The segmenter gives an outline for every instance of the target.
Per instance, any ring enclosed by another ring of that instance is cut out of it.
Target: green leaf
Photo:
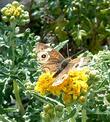
[[[57,46],[56,45],[54,49],[58,51],[64,47],[69,41],[70,40],[66,40],[62,42],[60,42]]]

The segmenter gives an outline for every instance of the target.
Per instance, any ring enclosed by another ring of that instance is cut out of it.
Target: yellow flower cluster
[[[53,75],[49,72],[45,73],[43,73],[39,78],[37,82],[35,87],[35,91],[42,93],[40,94],[43,95],[44,95],[49,92],[51,85],[52,87],[53,80],[54,82]]]
[[[43,73],[39,78],[37,82],[35,87],[35,91],[40,92],[40,94],[44,95],[48,93],[51,93],[55,95],[62,95],[62,100],[63,98],[64,103],[70,103],[76,100],[82,95],[83,95],[87,92],[88,88],[87,82],[89,77],[88,73],[87,75],[88,70],[86,69],[77,70],[79,69],[75,70],[72,70],[68,72],[68,76],[61,84],[57,85],[56,86],[52,85],[54,83],[55,79],[53,78],[53,74],[49,73]]]
[[[13,0],[12,4],[8,4],[4,7],[1,9],[2,17],[2,18],[5,22],[9,21],[9,22],[13,21],[17,21],[18,20],[24,22],[24,23],[29,22],[29,13],[26,11],[24,11],[24,6],[19,3],[20,2],[14,1]]]

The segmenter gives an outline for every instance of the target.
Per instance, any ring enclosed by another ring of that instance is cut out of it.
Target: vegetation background
[[[36,42],[41,41],[39,42],[50,43],[51,46],[56,47],[66,57],[71,56],[75,57],[77,52],[88,50],[92,53],[86,55],[93,57],[91,65],[93,65],[94,68],[99,70],[98,78],[100,77],[101,79],[93,79],[99,82],[95,82],[90,91],[88,96],[88,100],[85,106],[84,106],[88,112],[87,117],[87,121],[96,122],[106,121],[110,121],[110,116],[109,118],[110,110],[110,69],[109,71],[110,63],[110,51],[109,53],[110,45],[110,1],[104,0],[39,0],[17,0],[24,4],[25,8],[29,13],[30,22],[24,25],[16,25],[12,37],[10,36],[12,29],[9,22],[3,22],[2,17],[2,13],[0,20],[0,121],[7,122],[37,122],[41,121],[40,116],[40,112],[43,111],[43,102],[36,95],[29,92],[34,86],[36,81],[41,73],[41,70],[38,63],[35,58],[33,52],[33,48]],[[14,59],[13,59],[10,41],[9,42],[10,38],[16,41],[15,55]],[[0,8],[9,3],[13,0],[0,0]],[[80,109],[77,113],[76,120],[79,122],[81,121]],[[16,100],[19,103],[17,110],[16,104]],[[16,91],[18,94],[18,96],[14,95]],[[12,83],[16,80],[16,84]],[[105,49],[106,51],[99,52]],[[71,115],[74,116],[74,111]],[[20,107],[20,102],[22,104]],[[17,91],[13,90],[17,89]]]

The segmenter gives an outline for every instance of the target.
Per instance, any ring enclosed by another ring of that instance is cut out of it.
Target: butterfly
[[[44,72],[48,72],[48,71],[53,73],[55,75],[53,75],[55,78],[55,82],[51,85],[55,86],[60,85],[68,76],[68,72],[70,69],[73,70],[76,68],[79,68],[84,66],[87,62],[84,58],[77,58],[73,59],[69,58],[64,58],[62,54],[57,51],[53,48],[43,43],[37,43],[34,49],[32,50],[36,53],[37,57],[37,61],[39,61],[41,65]]]

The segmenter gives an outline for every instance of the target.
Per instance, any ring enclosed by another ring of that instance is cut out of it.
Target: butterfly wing
[[[65,58],[58,52],[54,49],[47,45],[42,43],[37,43],[37,44],[33,51],[37,54],[37,60],[41,63],[42,67],[42,68],[45,72],[49,71],[53,73],[55,73],[58,69],[59,68],[61,63]]]
[[[64,82],[64,81],[68,76],[68,72],[70,69],[74,70],[74,69],[83,67],[87,62],[85,59],[86,58],[78,58],[71,60],[67,60],[67,65],[65,67],[61,67],[63,66],[62,64],[64,61],[64,64],[66,59],[58,52],[54,49],[49,46],[48,46],[45,44],[41,43],[37,43],[37,44],[33,51],[37,54],[37,60],[41,63],[42,67],[45,72],[49,71],[55,74],[57,74],[55,78],[56,79],[54,83],[51,85],[55,86],[59,85]],[[61,69],[60,72],[59,71],[58,73],[59,69]]]
[[[58,74],[53,84],[51,85],[53,86],[57,86],[63,83],[64,81],[68,76],[68,71],[70,70],[74,70],[82,67],[86,65],[88,61],[89,60],[87,60],[84,58],[78,58],[71,60],[68,64],[62,71],[60,74]]]

